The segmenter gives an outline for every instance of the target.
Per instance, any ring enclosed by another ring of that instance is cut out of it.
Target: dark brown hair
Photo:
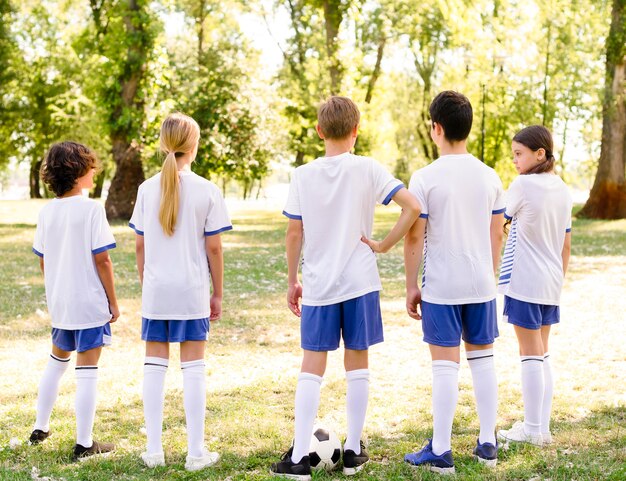
[[[465,140],[469,135],[472,126],[473,118],[473,110],[470,102],[468,98],[462,94],[457,92],[448,90],[440,93],[434,98],[430,105],[429,110],[430,117],[432,122],[440,124],[444,131],[445,138],[450,142],[456,142]]]
[[[521,130],[513,137],[513,141],[521,144],[535,152],[543,148],[545,152],[545,158],[546,159],[523,174],[535,174],[553,171],[555,160],[553,153],[553,141],[551,133],[546,127],[539,125],[532,125]]]
[[[332,96],[320,105],[318,112],[318,123],[325,138],[332,139],[343,139],[349,136],[353,129],[359,125],[360,119],[360,113],[358,108],[352,100],[346,97],[336,96]]]
[[[70,141],[66,141],[52,145],[47,154],[42,165],[40,174],[41,178],[59,198],[71,190],[75,185],[77,179],[83,176],[92,168],[99,168],[99,163],[95,153],[85,145]]]

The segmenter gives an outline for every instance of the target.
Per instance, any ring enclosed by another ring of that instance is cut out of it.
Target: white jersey
[[[302,305],[319,306],[334,304],[382,289],[375,256],[370,247],[361,241],[361,236],[371,237],[376,203],[388,204],[393,196],[404,185],[373,159],[346,153],[336,156],[319,158],[308,164],[298,167],[293,173],[287,202],[283,213],[290,218],[303,220],[304,242],[302,265],[303,289]]]
[[[39,215],[33,247],[33,252],[44,259],[44,275],[47,304],[53,328],[72,330],[86,329],[102,326],[111,320],[108,300],[97,270],[93,256],[116,246],[115,241],[106,218],[104,208],[100,203],[81,195],[62,198],[55,198],[43,207]]]
[[[487,302],[496,297],[496,285],[493,268],[490,231],[492,215],[504,212],[503,190],[501,181],[495,171],[470,154],[443,156],[413,174],[408,190],[416,196],[421,206],[421,217],[428,218],[424,243],[424,270],[422,284],[422,300],[436,304],[453,305]]]
[[[159,220],[159,212],[161,197],[160,173],[145,181],[139,188],[136,202],[130,224],[137,234],[144,236],[144,253],[145,257],[142,293],[142,317],[155,320],[184,320],[208,318],[210,314],[210,273],[205,244],[205,236],[215,235],[232,228],[224,201],[218,186],[190,171],[179,171],[180,183],[180,203],[174,233],[171,237],[165,234]]]
[[[512,182],[506,195],[506,209],[505,216],[512,221],[502,261],[498,291],[512,298],[532,303],[548,305],[558,305],[564,277],[563,271],[562,254],[566,232],[571,231],[571,221],[572,199],[567,187],[560,177],[551,173],[520,175]]]

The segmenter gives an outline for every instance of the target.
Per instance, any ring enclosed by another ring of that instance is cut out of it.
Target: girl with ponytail
[[[161,438],[162,432],[165,376],[168,365],[170,343],[180,343],[180,356],[183,375],[184,405],[187,426],[188,450],[185,467],[190,472],[216,464],[219,454],[208,451],[204,445],[204,433],[206,390],[204,353],[210,325],[221,317],[221,307],[223,292],[223,260],[220,233],[233,228],[218,186],[192,172],[190,167],[197,154],[200,130],[195,120],[177,112],[168,116],[161,125],[160,146],[165,156],[161,172],[144,182],[139,188],[130,226],[135,230],[137,265],[142,291],[142,340],[146,341],[143,394],[145,422],[147,434],[147,450],[141,456],[147,467],[163,466],[165,463]]]
[[[518,340],[521,360],[522,389],[524,408],[524,420],[515,423],[511,429],[499,431],[498,436],[505,441],[526,442],[540,446],[551,443],[550,421],[553,391],[552,363],[548,351],[548,343],[551,325],[560,322],[560,295],[570,256],[572,200],[566,185],[554,172],[553,143],[551,133],[545,127],[536,125],[525,128],[515,135],[512,142],[513,162],[520,175],[512,182],[506,195],[506,218],[510,228],[500,271],[499,291],[504,294],[504,319],[514,326]]]

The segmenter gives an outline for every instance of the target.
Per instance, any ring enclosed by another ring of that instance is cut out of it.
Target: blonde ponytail
[[[160,148],[166,155],[161,172],[161,194],[159,214],[159,220],[165,234],[169,236],[174,234],[180,203],[180,192],[178,166],[175,158],[191,152],[197,147],[201,130],[195,120],[181,113],[175,113],[168,116],[164,121],[161,127],[160,140]]]
[[[169,152],[164,161],[161,172],[161,196],[159,214],[159,220],[166,235],[173,236],[176,223],[179,205],[179,177],[175,154],[174,152]]]

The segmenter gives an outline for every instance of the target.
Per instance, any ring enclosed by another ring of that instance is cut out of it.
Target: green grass
[[[117,443],[117,451],[107,459],[70,463],[70,454],[74,441],[74,378],[70,369],[63,379],[51,425],[54,434],[39,447],[24,444],[32,428],[38,382],[48,357],[50,339],[43,284],[36,257],[30,251],[40,201],[0,202],[0,371],[0,480],[142,480],[267,480],[269,466],[290,443],[293,429],[293,397],[300,361],[299,324],[285,306],[286,268],[283,247],[285,221],[277,211],[247,208],[233,212],[235,230],[223,235],[226,268],[224,319],[212,327],[207,353],[207,446],[223,454],[219,466],[196,473],[184,472],[186,441],[178,354],[174,349],[167,376],[164,439],[167,467],[147,470],[138,459],[145,445],[141,397],[143,345],[140,339],[140,291],[135,270],[133,234],[122,222],[113,226],[118,248],[111,251],[123,316],[114,327],[114,345],[104,351],[101,362],[95,438]],[[550,347],[558,376],[552,429],[556,443],[544,449],[517,445],[501,453],[497,470],[491,471],[475,463],[470,456],[478,430],[469,368],[462,361],[459,403],[454,424],[453,445],[457,474],[452,480],[626,480],[626,356],[624,326],[626,275],[626,221],[574,221],[573,255],[563,294],[561,325],[555,328]],[[401,461],[404,453],[419,447],[431,433],[430,396],[430,361],[427,347],[421,340],[421,327],[405,315],[401,247],[378,258],[384,288],[382,302],[386,342],[372,348],[370,357],[371,385],[366,431],[372,461],[356,480],[439,480],[438,475],[412,469]],[[517,346],[510,326],[501,324],[496,350],[499,385],[499,427],[506,427],[522,416]],[[323,386],[318,422],[335,430],[342,439],[345,434],[345,382],[340,352],[331,353]],[[389,207],[377,212],[376,231],[378,237],[391,226],[399,212]],[[315,473],[316,480],[345,480],[341,473]]]

